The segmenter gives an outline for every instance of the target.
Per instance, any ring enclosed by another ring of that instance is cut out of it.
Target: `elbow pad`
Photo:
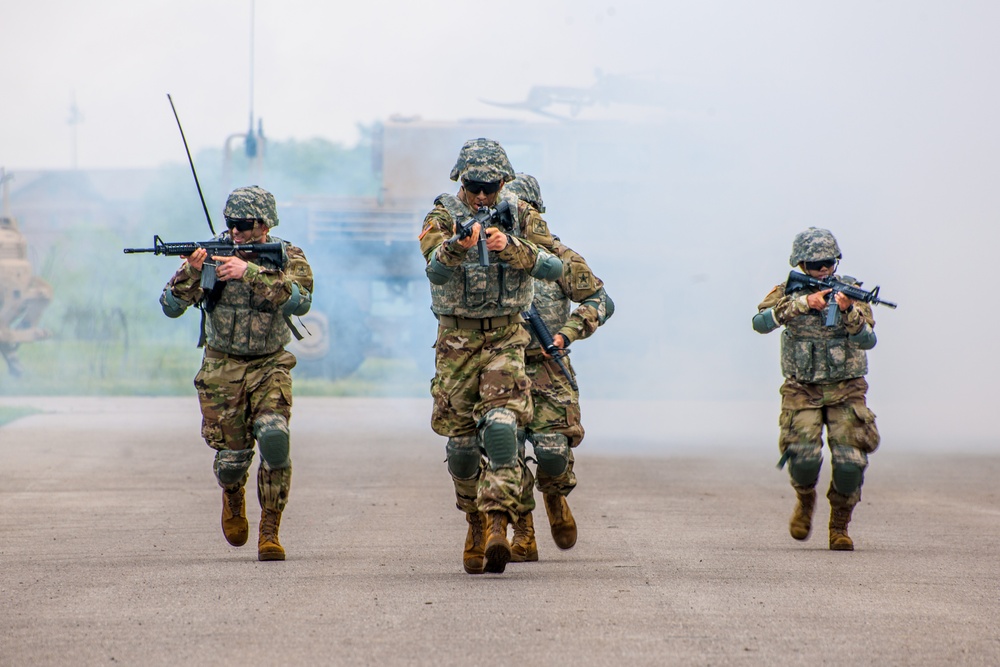
[[[775,321],[773,309],[768,309],[755,315],[752,320],[753,329],[759,333],[765,334],[777,329],[780,325]]]
[[[598,314],[598,319],[599,325],[603,325],[613,314],[615,309],[615,304],[602,287],[595,293],[581,302],[581,305],[589,305],[595,308]]]
[[[430,282],[435,285],[442,285],[448,282],[454,272],[455,268],[446,266],[440,263],[435,252],[432,256],[425,270],[425,272]]]
[[[171,318],[176,318],[182,315],[185,311],[189,304],[179,299],[173,294],[172,290],[168,288],[162,294],[160,300],[162,309],[165,315]]]
[[[563,267],[562,261],[556,256],[544,250],[539,249],[538,256],[534,265],[530,272],[531,276],[538,279],[548,281],[555,281],[562,277]]]
[[[282,312],[285,317],[289,317],[293,315],[300,316],[307,314],[311,306],[311,294],[307,291],[301,289],[297,283],[292,283],[292,294],[288,301],[282,306]]]
[[[866,322],[859,333],[848,336],[848,340],[862,350],[867,350],[871,349],[876,345],[877,339],[873,330]]]

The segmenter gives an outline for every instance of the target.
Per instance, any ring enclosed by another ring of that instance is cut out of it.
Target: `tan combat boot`
[[[487,539],[485,551],[485,572],[502,573],[511,557],[511,548],[507,539],[508,515],[504,512],[495,511],[487,513]]]
[[[278,532],[281,515],[279,511],[262,509],[259,529],[258,556],[258,561],[285,560],[285,551],[278,541]]]
[[[831,550],[839,550],[854,551],[853,542],[847,532],[847,526],[851,519],[852,511],[853,508],[840,508],[832,507],[829,527],[830,547]]]
[[[797,540],[805,540],[810,536],[812,518],[815,506],[816,496],[816,490],[812,489],[807,492],[797,492],[798,501],[789,524],[789,530],[792,537]]]
[[[511,562],[533,562],[538,560],[537,544],[535,538],[532,513],[528,513],[520,516],[514,525],[514,530],[511,548]]]
[[[466,513],[467,521],[469,525],[463,555],[463,567],[468,574],[482,574],[485,568],[486,530],[486,515],[480,512]]]
[[[550,525],[551,533],[555,543],[559,548],[564,550],[572,548],[577,540],[577,526],[564,495],[544,493],[543,498]]]
[[[228,543],[234,546],[242,546],[248,541],[248,523],[245,510],[245,495],[244,488],[240,487],[236,492],[223,491],[222,526],[224,535]]]

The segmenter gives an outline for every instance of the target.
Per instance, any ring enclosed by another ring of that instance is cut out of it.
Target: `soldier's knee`
[[[517,465],[517,419],[515,413],[505,408],[496,408],[489,411],[480,422],[480,431],[484,449],[489,460],[491,469],[495,470],[499,468],[513,467]]]
[[[270,470],[277,470],[287,468],[291,465],[290,456],[290,443],[287,420],[281,415],[272,413],[262,416],[255,421],[253,426],[254,434],[258,444],[263,462]]]
[[[539,470],[545,474],[554,477],[561,475],[567,470],[569,459],[569,452],[568,439],[562,434],[554,433],[550,434],[532,434],[532,439],[534,446],[534,452]]]
[[[466,480],[478,477],[481,461],[481,453],[478,446],[478,440],[476,436],[449,437],[446,447],[446,454],[449,473],[456,479]]]
[[[241,450],[218,450],[216,454],[213,468],[220,485],[228,487],[243,483],[255,452],[249,448]]]
[[[822,464],[821,450],[819,446],[801,443],[795,443],[788,446],[783,456],[784,461],[787,457],[790,477],[796,484],[807,487],[814,487],[818,480]]]
[[[831,446],[832,485],[837,492],[845,496],[851,496],[860,489],[863,483],[864,472],[867,466],[867,456],[859,450],[852,447],[841,445]]]

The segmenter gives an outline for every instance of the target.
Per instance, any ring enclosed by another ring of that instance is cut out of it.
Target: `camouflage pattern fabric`
[[[194,381],[203,415],[202,435],[208,445],[215,450],[245,450],[254,448],[253,423],[272,414],[281,415],[286,421],[290,419],[292,403],[292,383],[290,371],[296,364],[295,356],[285,350],[272,355],[246,362],[225,358],[218,359],[206,357]],[[268,474],[258,473],[258,495],[269,503],[263,508],[282,511],[287,500],[290,481],[290,466],[287,475],[282,471],[264,471]]]
[[[808,229],[798,234],[793,241],[791,254],[789,259],[790,265],[794,267],[803,262],[812,261],[819,261],[843,258],[834,235],[829,230],[813,227],[809,227]]]
[[[506,153],[500,144],[494,140],[483,138],[466,141],[459,154],[457,161],[450,174],[451,180],[456,181],[460,179],[483,182],[514,181],[515,174]]]
[[[545,213],[545,209],[538,181],[533,176],[524,173],[518,172],[515,179],[506,183],[505,188],[514,193],[518,198],[527,202],[540,213]]]
[[[529,384],[524,368],[523,350],[529,338],[519,323],[487,331],[478,331],[440,327],[436,347],[436,373],[431,383],[431,393],[434,403],[431,424],[434,431],[444,437],[478,435],[478,423],[486,413],[495,408],[505,408],[515,414],[519,427],[524,427],[531,417],[531,398]],[[493,470],[488,465],[483,467],[477,489],[479,511],[517,512],[523,466]]]
[[[284,243],[288,262],[282,270],[263,258],[247,259],[248,266],[242,280],[226,281],[217,302],[205,319],[206,343],[208,347],[228,354],[249,355],[271,354],[283,348],[291,339],[291,332],[281,312],[282,306],[291,298],[293,281],[310,294],[313,290],[313,274],[303,252],[300,248],[274,237],[269,237],[267,241]],[[176,299],[186,304],[201,303],[206,295],[200,285],[201,273],[185,262],[165,286],[164,292],[169,290]],[[219,240],[232,241],[228,231],[217,236]],[[166,295],[160,295],[162,304]]]
[[[868,464],[868,456],[878,448],[880,438],[875,421],[875,414],[867,407],[865,398],[868,387],[865,378],[854,378],[840,382],[825,384],[802,383],[792,379],[786,380],[780,390],[782,399],[779,420],[779,450],[783,455],[788,448],[820,451],[823,445],[822,434],[825,425],[827,436],[827,443],[836,454],[864,469]],[[829,498],[845,508],[853,507],[861,498],[860,488],[850,496],[839,495],[831,486]],[[792,485],[798,491],[808,490],[792,481]]]
[[[785,326],[781,340],[781,364],[783,376],[803,382],[826,383],[861,377],[867,373],[867,354],[849,340],[848,336],[858,333],[867,325],[874,328],[875,323],[870,304],[856,301],[849,311],[840,311],[837,324],[831,327],[825,327],[825,310],[812,309],[806,304],[805,297],[820,290],[810,288],[785,296],[783,284],[775,287],[758,306],[758,313],[772,308],[776,324]],[[835,276],[840,281],[854,283],[849,277]]]
[[[263,221],[270,230],[279,224],[275,200],[271,193],[256,185],[235,189],[228,198],[224,210],[224,217],[235,219],[255,219]]]

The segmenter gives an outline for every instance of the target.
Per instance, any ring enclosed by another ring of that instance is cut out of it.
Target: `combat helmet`
[[[465,142],[459,154],[457,161],[450,174],[451,180],[456,181],[460,179],[484,182],[495,182],[503,180],[509,183],[515,179],[515,174],[505,151],[499,143],[493,140],[484,138],[478,138]]]
[[[540,213],[544,213],[545,209],[537,179],[530,175],[525,173],[518,172],[514,180],[506,184],[505,188],[513,193],[520,199],[529,203]]]
[[[841,259],[842,255],[836,240],[832,233],[828,230],[814,227],[809,227],[808,229],[798,234],[793,241],[791,255],[789,261],[791,266],[795,267],[804,262],[811,261],[819,261],[833,259]]]
[[[264,222],[270,230],[279,224],[274,196],[269,192],[257,185],[238,188],[230,194],[225,205],[224,214],[225,218],[244,219],[258,219]]]

